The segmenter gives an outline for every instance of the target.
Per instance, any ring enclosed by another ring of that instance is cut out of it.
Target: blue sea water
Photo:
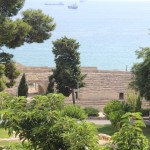
[[[53,17],[57,25],[55,31],[52,32],[52,37],[48,40],[41,44],[26,44],[14,50],[4,48],[6,51],[14,54],[14,59],[18,62],[28,66],[46,66],[55,67],[54,59],[54,55],[52,53],[52,41],[65,36],[76,39],[81,45],[79,49],[81,61],[81,66],[92,66],[97,67],[104,70],[112,70],[116,69],[121,70],[125,70],[127,65],[128,71],[136,61],[135,49],[136,51],[140,47],[145,47],[150,46],[150,38],[149,34],[150,22],[150,1],[113,1],[109,0],[105,1],[99,0],[100,1],[88,0],[83,3],[76,1],[78,5],[78,9],[75,10],[66,8],[68,5],[74,3],[70,1],[68,2],[64,0],[64,6],[60,6],[44,5],[44,3],[52,2],[49,0],[26,0],[23,10],[30,8],[38,9],[42,9],[44,13],[48,14]],[[20,17],[20,14],[17,16]]]

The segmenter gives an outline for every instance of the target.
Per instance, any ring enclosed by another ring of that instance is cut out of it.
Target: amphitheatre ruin
[[[130,92],[129,87],[129,81],[130,83],[132,77],[131,72],[125,71],[120,71],[116,70],[112,71],[108,70],[99,70],[95,67],[81,67],[81,70],[82,74],[86,74],[87,75],[84,81],[86,84],[86,86],[82,88],[78,89],[76,89],[76,104],[79,104],[80,106],[87,107],[91,107],[98,108],[100,111],[108,101],[113,100],[119,100],[123,101],[125,99],[126,93]],[[30,97],[34,95],[45,94],[46,92],[49,80],[49,77],[52,73],[52,69],[54,68],[46,67],[29,67],[18,64],[17,66],[19,70],[21,70],[22,73],[18,79],[16,81],[16,85],[12,88],[6,89],[6,92],[10,93],[13,95],[17,96],[18,86],[20,82],[21,77],[23,73],[25,73],[28,86],[28,96]],[[65,103],[72,103],[72,99],[71,96],[66,98]],[[145,105],[146,101],[142,103]]]

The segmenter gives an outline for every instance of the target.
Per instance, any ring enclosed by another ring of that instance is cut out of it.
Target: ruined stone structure
[[[106,103],[111,100],[115,99],[120,100],[124,100],[125,98],[125,94],[130,91],[129,90],[128,85],[129,87],[129,83],[131,80],[131,74],[130,72],[120,71],[111,71],[97,70],[97,68],[95,67],[89,67],[85,68],[82,68],[82,73],[87,75],[85,79],[86,86],[80,89],[79,90],[79,94],[77,98],[77,104],[88,107],[91,106],[99,109],[103,108]],[[68,100],[68,104],[70,101],[71,100]]]
[[[87,75],[85,79],[86,86],[82,88],[78,89],[76,89],[76,103],[80,105],[85,107],[89,107],[89,106],[97,108],[101,110],[107,102],[114,99],[119,100],[124,100],[125,98],[126,93],[129,92],[128,86],[132,76],[130,72],[122,71],[116,71],[118,70],[113,71],[103,70],[99,70],[95,67],[82,67],[81,69],[82,73]],[[29,97],[34,95],[45,94],[47,90],[47,88],[49,81],[49,77],[52,73],[53,68],[45,67],[28,67],[18,64],[18,69],[22,71],[22,73],[25,73],[27,82],[29,87],[28,94],[29,92]],[[7,91],[13,95],[17,95],[18,87],[21,78],[21,74],[20,77],[16,80],[16,84],[13,88],[9,89],[6,89],[6,93]],[[65,102],[69,104],[70,103],[72,103],[72,98],[71,96],[67,98],[66,98]],[[146,104],[148,102],[144,103],[144,107],[147,107]]]
[[[99,70],[98,71],[96,67],[82,67],[81,70],[83,74],[87,74],[87,75],[85,79],[86,86],[80,89],[76,89],[76,98],[77,104],[81,105],[82,106],[92,106],[97,108],[102,107],[110,100],[114,99],[118,99],[123,100],[125,96],[125,94],[128,90],[128,85],[131,79],[131,74],[130,72],[120,71],[107,71]],[[49,77],[52,73],[52,68],[46,67],[27,67],[22,65],[18,65],[18,68],[23,72],[21,73],[25,73],[27,82],[29,86],[29,96],[46,93],[47,88],[49,80],[48,79]],[[67,98],[66,99],[66,103],[72,103],[72,98],[71,96]],[[17,90],[16,88],[13,88],[13,91],[15,91],[13,95],[15,95]]]

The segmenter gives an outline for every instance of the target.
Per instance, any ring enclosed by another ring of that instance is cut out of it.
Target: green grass
[[[9,138],[13,136],[9,136],[7,131],[3,128],[0,128],[0,139],[5,138]],[[8,146],[13,143],[18,143],[20,141],[13,141],[15,140],[11,141],[12,140],[8,141],[0,141],[0,146]]]
[[[9,136],[7,131],[3,128],[0,128],[0,138],[9,138],[11,136]]]
[[[98,133],[108,134],[108,135],[112,136],[115,132],[114,128],[110,125],[96,125],[96,126]],[[147,128],[143,128],[144,135],[148,138],[149,142],[150,140],[150,126],[145,127]]]
[[[12,144],[19,143],[19,141],[0,141],[0,146],[8,146]]]
[[[114,128],[110,125],[96,125],[96,126],[98,133],[100,133],[107,134],[111,136],[115,133]]]

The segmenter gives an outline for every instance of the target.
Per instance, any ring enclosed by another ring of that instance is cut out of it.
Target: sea
[[[45,5],[45,3],[55,3],[60,1],[45,0],[26,0],[24,7],[14,19],[21,17],[21,12],[27,9],[42,9],[44,13],[49,15],[54,18],[54,22],[56,23],[56,29],[52,33],[51,38],[42,43],[25,44],[19,48],[11,49],[3,48],[4,51],[14,54],[14,59],[15,61],[27,66],[44,66],[55,67],[54,56],[52,52],[52,41],[56,41],[55,40],[65,36],[69,38],[73,38],[77,40],[80,44],[78,51],[80,52],[80,56],[81,66],[88,67],[96,67],[101,70],[126,70],[130,71],[134,63],[139,62],[137,61],[135,51],[141,49],[141,47],[150,47],[150,5],[150,1],[138,0],[86,0],[83,2],[75,0],[68,0],[61,1],[65,4],[61,6],[57,5]],[[78,4],[78,9],[68,9],[68,5],[72,5],[74,3]]]

